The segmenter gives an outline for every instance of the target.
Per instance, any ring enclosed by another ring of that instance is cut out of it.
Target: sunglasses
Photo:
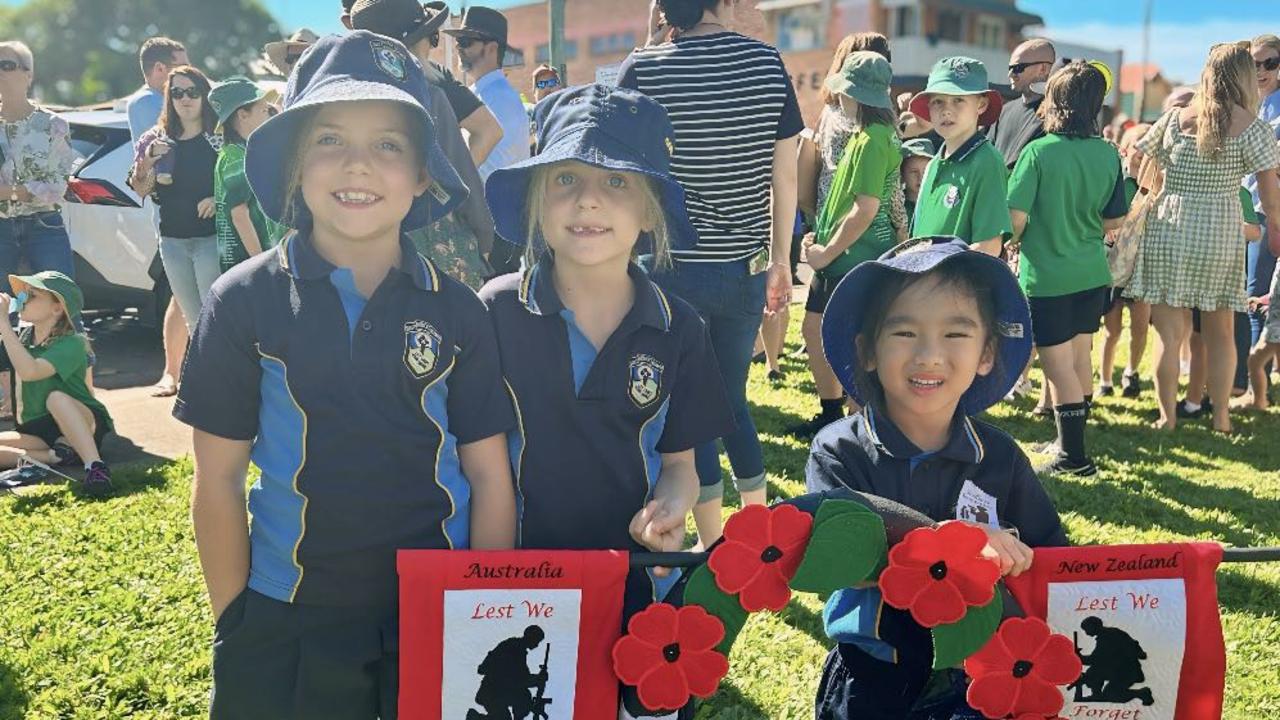
[[[1030,67],[1042,64],[1053,64],[1047,61],[1037,61],[1033,62],[1027,62],[1008,65],[1009,73],[1013,75],[1018,75],[1022,73]]]
[[[535,87],[538,89],[546,89],[559,86],[560,82],[558,78],[553,77],[535,81]]]
[[[296,64],[300,59],[304,52],[304,51],[291,52],[285,54],[285,63],[290,67]]]
[[[1280,57],[1274,57],[1263,61],[1255,61],[1254,64],[1257,72],[1268,71],[1274,71],[1280,68]]]
[[[189,98],[195,100],[203,98],[203,92],[195,87],[188,88],[176,87],[170,88],[170,95],[173,100],[180,100],[184,98]]]
[[[25,71],[30,69],[17,61],[5,59],[6,60],[0,60],[0,71],[7,72],[13,72],[19,69]]]
[[[455,40],[455,44],[461,49],[465,50],[474,44],[480,43],[497,42],[489,38],[469,37],[457,37]]]

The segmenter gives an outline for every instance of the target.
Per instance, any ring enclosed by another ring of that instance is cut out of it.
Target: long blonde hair
[[[564,166],[566,162],[537,166],[531,174],[524,212],[526,232],[525,255],[526,264],[531,267],[548,248],[542,233],[542,208],[545,203],[547,178],[556,170]],[[670,237],[656,180],[637,173],[628,173],[639,176],[643,181],[638,185],[644,194],[645,212],[653,222],[653,230],[649,233],[652,238],[652,250],[655,268],[667,268],[671,266]],[[638,241],[633,252],[633,257],[641,246]]]
[[[1199,86],[1190,106],[1196,111],[1197,125],[1197,148],[1203,156],[1217,156],[1223,148],[1228,135],[1234,108],[1242,107],[1252,115],[1257,115],[1259,103],[1253,60],[1247,42],[1215,46],[1212,50],[1200,77]]]

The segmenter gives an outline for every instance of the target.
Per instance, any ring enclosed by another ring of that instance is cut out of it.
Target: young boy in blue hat
[[[175,416],[193,427],[196,472],[192,511],[197,545],[215,616],[212,718],[395,718],[397,711],[396,551],[401,548],[511,548],[514,540],[514,500],[504,438],[515,422],[501,379],[493,330],[478,297],[416,252],[405,233],[440,217],[464,197],[466,189],[436,144],[424,73],[400,42],[361,31],[321,39],[303,56],[291,75],[282,111],[251,134],[246,155],[247,178],[268,217],[296,228],[281,244],[238,265],[215,283],[191,344]],[[250,491],[246,521],[245,474],[251,460],[262,472]]]
[[[985,65],[978,60],[960,56],[940,59],[932,69],[925,89],[911,100],[910,109],[913,114],[930,119],[944,145],[927,167],[915,209],[913,236],[950,235],[960,237],[977,249],[999,256],[1004,241],[1012,235],[1011,220],[1005,201],[1007,170],[1002,156],[978,128],[992,125],[1000,116],[1002,97],[989,87]]]
[[[641,251],[652,253],[657,265],[669,264],[669,249],[693,247],[697,236],[685,212],[684,191],[668,172],[674,132],[665,110],[651,98],[631,90],[588,84],[546,97],[537,107],[539,155],[492,173],[485,191],[501,238],[526,249],[526,270],[492,280],[482,289],[499,339],[503,373],[521,423],[509,440],[519,508],[519,547],[675,551],[683,546],[686,519],[700,492],[692,449],[733,429],[733,419],[705,326],[689,304],[663,292],[634,260]],[[635,569],[627,580],[623,619],[666,596],[677,575]]]
[[[973,417],[1000,400],[1015,383],[1031,352],[1029,304],[1007,266],[995,257],[969,250],[967,243],[955,237],[926,237],[907,241],[875,261],[859,265],[838,286],[829,303],[822,327],[827,358],[846,390],[864,409],[858,414],[829,425],[816,436],[805,472],[808,492],[847,488],[901,503],[937,521],[960,520],[980,526],[989,534],[985,553],[999,561],[1003,574],[1016,575],[1031,567],[1034,547],[1067,544],[1058,515],[1023,453],[1009,435]],[[827,602],[823,616],[826,632],[839,645],[829,654],[817,695],[816,718],[922,720],[981,717],[965,704],[965,679],[959,670],[932,671],[932,636],[906,613],[886,606],[875,586],[837,591]]]

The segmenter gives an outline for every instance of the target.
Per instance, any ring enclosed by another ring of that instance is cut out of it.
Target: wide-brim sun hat
[[[960,399],[959,410],[967,415],[976,415],[1002,400],[1018,381],[1032,354],[1031,316],[1027,299],[1006,263],[998,258],[971,249],[960,239],[948,235],[911,239],[888,251],[877,260],[860,264],[847,274],[834,291],[823,315],[821,330],[826,359],[848,394],[863,406],[873,397],[870,388],[859,387],[860,363],[856,341],[866,320],[867,310],[887,279],[895,275],[921,276],[945,264],[965,263],[990,286],[995,305],[996,363],[989,374],[976,376]]]
[[[987,70],[982,62],[972,58],[956,56],[940,59],[932,68],[925,89],[912,98],[909,105],[910,112],[923,119],[930,120],[929,99],[933,94],[958,96],[965,95],[982,95],[988,99],[988,107],[978,118],[979,126],[990,126],[998,120],[1003,104],[1003,97],[989,86]]]
[[[892,110],[894,104],[890,94],[893,76],[889,61],[879,54],[869,51],[857,51],[850,54],[845,60],[840,70],[827,77],[824,83],[826,89],[833,93],[846,95],[863,105]]]
[[[279,102],[280,96],[276,90],[264,88],[244,76],[235,76],[213,86],[209,94],[209,102],[216,115],[215,131],[220,131],[231,116],[240,108],[264,99],[271,103]]]
[[[288,39],[267,43],[264,47],[264,53],[271,64],[280,75],[288,77],[289,72],[289,65],[287,61],[291,50],[296,51],[299,55],[318,40],[319,36],[312,30],[304,27],[296,31]]]
[[[603,169],[640,174],[656,181],[672,250],[686,250],[696,246],[698,237],[686,210],[684,188],[670,175],[670,162],[674,147],[674,131],[666,110],[651,98],[633,90],[595,84],[573,87],[546,97],[534,108],[538,154],[493,172],[486,181],[486,199],[493,215],[497,234],[513,245],[524,246],[529,239],[527,199],[530,185],[538,168],[566,161],[577,161]]]
[[[401,226],[404,231],[418,229],[444,217],[467,197],[468,189],[440,147],[430,109],[429,88],[421,67],[400,42],[365,31],[354,31],[342,36],[332,35],[319,39],[300,59],[288,81],[281,112],[265,122],[249,136],[245,162],[247,178],[265,214],[276,221],[298,227],[310,224],[311,218],[299,191],[293,198],[285,198],[293,159],[288,157],[311,112],[333,102],[388,101],[403,105],[423,128],[423,161],[432,180],[426,192],[415,199]]]
[[[59,271],[44,271],[29,275],[8,275],[9,282],[15,296],[19,293],[32,288],[52,293],[63,307],[69,319],[74,323],[83,311],[83,292],[71,278]]]

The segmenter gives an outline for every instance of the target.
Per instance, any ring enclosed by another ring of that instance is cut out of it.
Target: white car
[[[126,174],[134,159],[126,113],[116,110],[89,110],[59,113],[69,123],[72,146],[82,159],[70,176],[62,207],[62,211],[74,256],[76,279],[85,294],[85,308],[118,312],[134,308],[145,324],[159,327],[170,296],[158,252],[158,235],[152,200],[138,196],[125,182]]]

